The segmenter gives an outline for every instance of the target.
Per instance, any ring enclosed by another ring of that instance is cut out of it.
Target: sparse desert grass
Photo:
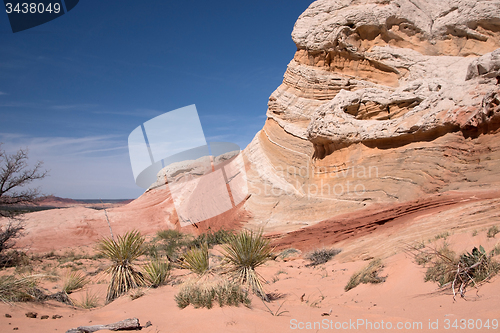
[[[196,308],[212,308],[215,302],[221,307],[226,306],[238,306],[243,303],[246,306],[250,306],[251,302],[246,291],[236,282],[223,279],[224,280],[214,281],[199,280],[195,282],[188,282],[183,286],[175,297],[178,307],[182,309],[191,304]]]
[[[77,290],[81,289],[85,286],[90,282],[86,276],[86,275],[79,271],[69,271],[68,273],[67,271],[64,281],[62,291],[66,293],[67,294],[69,294]]]
[[[262,283],[263,279],[254,269],[262,265],[271,258],[272,250],[269,240],[264,238],[262,234],[262,230],[257,232],[246,230],[230,237],[227,244],[223,244],[222,247],[225,252],[225,257],[228,267],[228,272],[234,280],[241,284],[248,286],[249,289],[263,299],[267,301],[268,299],[263,289]]]
[[[58,271],[54,268],[47,272],[45,279],[46,280],[52,282],[56,282],[60,280],[60,277]]]
[[[492,259],[496,252],[495,247],[488,255],[482,246],[473,248],[471,252],[466,252],[458,256],[453,251],[449,249],[448,244],[444,243],[440,248],[420,251],[433,258],[427,262],[428,266],[425,276],[425,281],[430,281],[437,282],[440,288],[445,289],[450,287],[455,297],[458,292],[464,298],[468,286],[478,287],[482,282],[486,281],[500,270],[500,264]]]
[[[26,265],[16,266],[15,268],[15,272],[19,275],[33,275],[35,270],[35,267],[33,263],[31,261],[30,263]]]
[[[7,303],[13,302],[24,301],[28,301],[36,299],[35,290],[36,285],[39,278],[44,277],[41,275],[35,275],[16,277],[12,275],[5,275],[0,277],[0,301]]]
[[[495,256],[500,254],[500,244],[498,244],[492,249],[491,254],[491,256]]]
[[[117,297],[131,289],[145,285],[144,279],[141,273],[137,270],[133,264],[135,260],[146,252],[144,245],[145,238],[137,231],[131,231],[122,236],[118,236],[116,241],[111,238],[106,238],[100,241],[97,248],[99,252],[112,261],[111,266],[105,271],[112,276],[106,299],[107,304]]]
[[[289,274],[283,270],[280,269],[280,270],[275,273],[271,282],[271,283],[275,283],[279,281],[280,279],[280,274]]]
[[[280,280],[280,275],[283,274],[288,274],[287,272],[283,270],[280,270],[276,272],[272,279],[272,283],[274,283]]]
[[[385,281],[386,277],[380,277],[379,274],[384,267],[383,262],[379,259],[373,259],[367,266],[361,270],[353,274],[347,284],[344,288],[345,291],[349,291],[357,286],[362,283],[364,284],[371,283],[375,284],[377,283],[381,283]]]
[[[300,251],[294,248],[289,248],[280,252],[277,256],[279,258],[284,259],[290,256],[296,255],[300,253]]]
[[[450,235],[450,233],[446,231],[447,232],[443,232],[439,234],[434,237],[434,240],[438,240],[441,239],[446,240]]]
[[[429,253],[421,252],[414,256],[415,262],[419,265],[424,266],[433,259],[433,255]]]
[[[305,295],[305,293],[302,298],[301,296],[301,301],[302,301],[309,305],[310,307],[317,308],[321,307],[321,304],[326,297],[322,292],[320,289],[318,289],[319,293],[319,295],[315,293],[308,295],[306,299],[304,299]]]
[[[180,266],[184,268],[188,269],[194,273],[200,275],[200,276],[206,273],[209,269],[209,262],[208,245],[205,243],[199,248],[194,247],[183,255],[183,260]]]
[[[495,226],[490,227],[487,232],[487,237],[490,238],[494,238],[496,234],[498,234],[500,231],[498,227],[498,226],[495,225]]]
[[[271,309],[263,300],[263,303],[272,316],[280,316],[290,311],[284,310],[280,311],[285,301],[282,302],[279,306],[276,311],[271,310]]]
[[[133,290],[129,296],[130,296],[131,300],[134,300],[139,298],[145,295],[145,292],[140,288],[136,288],[138,289]]]
[[[80,301],[78,301],[72,300],[75,305],[81,308],[86,309],[90,309],[95,308],[99,306],[99,297],[97,293],[91,293],[88,289],[82,297]]]
[[[31,264],[31,261],[27,254],[24,252],[16,250],[8,250],[10,251],[5,251],[0,257],[0,267],[3,268],[13,267],[26,266]]]
[[[143,267],[143,274],[147,282],[151,287],[155,288],[164,284],[169,276],[170,271],[169,262],[164,260],[158,259],[154,259]]]
[[[65,269],[70,269],[77,272],[78,268],[75,264],[71,263],[66,263],[68,264],[65,264],[58,267]]]
[[[473,229],[472,235],[473,237],[477,236],[478,232],[476,229],[474,231]]]
[[[333,257],[341,252],[341,249],[331,249],[321,248],[323,249],[318,249],[314,250],[306,255],[306,259],[310,260],[311,262],[312,263],[305,265],[308,266],[315,266],[326,263],[327,262],[333,258]]]

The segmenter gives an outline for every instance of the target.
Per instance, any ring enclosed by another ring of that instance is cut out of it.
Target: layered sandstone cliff
[[[488,191],[500,187],[500,108],[499,84],[500,78],[500,1],[352,0],[317,0],[296,21],[292,36],[297,46],[297,52],[289,64],[282,83],[270,96],[266,124],[246,149],[250,197],[244,207],[254,215],[253,223],[269,230],[288,230],[315,223],[340,214],[383,203],[401,203],[450,191]]]
[[[167,227],[195,233],[221,228],[264,227],[279,247],[295,246],[302,249],[333,244],[344,249],[340,256],[363,257],[387,255],[395,245],[426,239],[444,231],[472,228],[479,229],[500,224],[500,110],[499,82],[500,72],[500,0],[479,1],[373,0],[321,0],[314,2],[299,18],[291,35],[298,48],[284,75],[283,83],[270,95],[265,126],[243,152],[246,180],[239,168],[230,168],[231,158],[222,155],[204,164],[197,160],[164,168],[152,189],[130,204],[108,211],[114,233],[120,234],[136,228],[148,234]],[[80,207],[53,212],[47,211],[29,214],[29,228],[18,246],[40,251],[69,246],[62,239],[71,240],[72,246],[93,244],[109,232],[104,212]],[[186,187],[182,179],[204,176],[208,169],[214,173],[222,168],[226,172],[215,181],[207,177]],[[218,192],[233,197],[225,207],[214,193],[215,182],[221,187]],[[188,223],[194,212],[199,223],[192,226]],[[184,203],[185,210],[176,209],[176,200]],[[168,178],[169,187],[162,186]]]

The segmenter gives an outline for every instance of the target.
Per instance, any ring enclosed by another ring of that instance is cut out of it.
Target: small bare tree
[[[20,149],[14,154],[9,154],[2,150],[0,142],[0,218],[5,217],[9,219],[5,225],[0,225],[0,258],[3,251],[10,248],[14,245],[14,239],[18,238],[24,227],[22,222],[17,214],[8,208],[17,205],[23,205],[35,203],[40,194],[39,189],[25,188],[25,186],[36,180],[43,179],[49,172],[41,169],[44,162],[38,161],[32,169],[28,164],[28,149]]]

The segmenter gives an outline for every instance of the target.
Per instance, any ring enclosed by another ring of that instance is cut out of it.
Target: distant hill
[[[103,203],[108,207],[115,205],[123,205],[129,203],[135,199],[77,199],[63,198],[51,195],[44,197],[37,201],[38,206],[63,207],[67,207],[79,205],[87,206],[88,205],[99,205]]]

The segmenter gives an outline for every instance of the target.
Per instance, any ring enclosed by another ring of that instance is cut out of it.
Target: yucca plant
[[[64,282],[62,291],[66,293],[67,294],[69,294],[84,287],[85,285],[89,283],[89,281],[86,276],[82,273],[77,271],[69,271],[66,275]]]
[[[203,243],[199,248],[193,248],[185,253],[183,256],[183,260],[180,266],[184,268],[188,269],[200,276],[204,274],[208,271],[209,267],[209,262],[208,247],[207,243]]]
[[[116,241],[112,238],[107,238],[103,239],[99,242],[97,251],[113,262],[106,272],[111,275],[111,281],[107,291],[106,303],[110,302],[130,289],[139,287],[145,285],[143,275],[134,267],[133,262],[139,257],[145,253],[146,249],[144,245],[145,238],[136,230],[126,233],[122,236],[118,236]]]
[[[145,265],[143,269],[145,278],[148,283],[151,287],[155,288],[165,283],[165,282],[169,275],[169,265],[168,261],[164,261],[159,259],[155,259],[150,262],[146,265]]]
[[[251,231],[243,231],[228,238],[228,243],[221,246],[225,252],[224,258],[229,267],[228,272],[232,275],[233,279],[241,284],[246,286],[261,298],[267,301],[268,299],[263,289],[262,282],[263,278],[254,269],[262,265],[271,258],[272,250],[269,240],[265,239],[262,234],[262,230],[257,232]]]

